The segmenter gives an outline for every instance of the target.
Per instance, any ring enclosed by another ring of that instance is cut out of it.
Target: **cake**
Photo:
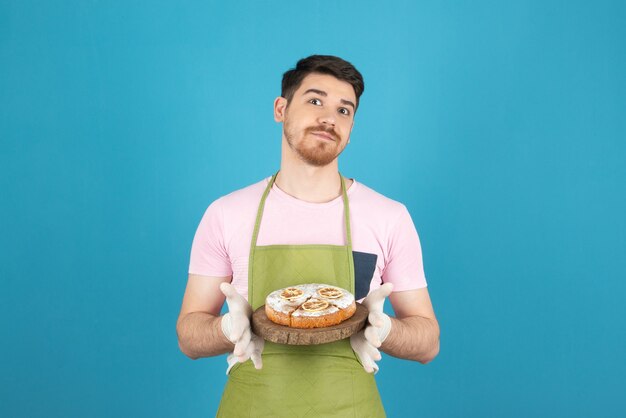
[[[268,318],[275,323],[296,328],[318,328],[336,325],[352,317],[356,310],[355,297],[348,291],[338,287],[325,284],[312,283],[288,287],[271,292],[266,298],[265,311]]]

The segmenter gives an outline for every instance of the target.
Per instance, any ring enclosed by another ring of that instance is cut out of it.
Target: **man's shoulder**
[[[258,205],[259,200],[268,183],[269,178],[264,178],[263,180],[234,191],[218,198],[210,205],[215,206],[219,206],[223,208],[239,208],[247,206],[251,204]]]
[[[353,196],[350,196],[351,205],[355,204],[368,206],[374,208],[376,208],[389,213],[395,213],[406,210],[405,204],[386,196],[364,184],[355,180],[356,186]]]

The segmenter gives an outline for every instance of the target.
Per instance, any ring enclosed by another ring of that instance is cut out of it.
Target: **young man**
[[[206,211],[193,241],[188,282],[177,326],[180,349],[192,359],[228,353],[228,380],[217,416],[319,416],[385,416],[373,375],[378,369],[379,349],[396,357],[427,363],[437,355],[439,348],[439,329],[426,286],[418,237],[409,214],[404,206],[381,195],[352,179],[339,175],[337,158],[349,142],[354,119],[364,87],[362,76],[351,64],[337,57],[316,55],[301,60],[283,76],[282,93],[274,102],[274,120],[283,123],[281,166],[277,175],[218,199]],[[368,327],[346,340],[312,346],[290,346],[265,342],[250,331],[251,312],[262,305],[267,294],[276,289],[302,283],[320,281],[352,290],[370,311]],[[390,301],[396,316],[391,318],[382,312],[386,296]],[[219,316],[225,297],[229,308],[229,314]]]

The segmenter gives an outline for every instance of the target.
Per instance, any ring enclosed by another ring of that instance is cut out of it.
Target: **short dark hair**
[[[352,85],[356,96],[356,106],[358,109],[359,99],[364,90],[364,82],[361,73],[350,63],[336,56],[324,55],[314,55],[301,59],[297,62],[296,67],[289,70],[283,74],[281,96],[285,98],[289,101],[292,99],[295,92],[300,86],[304,78],[309,74],[316,73],[330,75],[340,80],[347,82]]]

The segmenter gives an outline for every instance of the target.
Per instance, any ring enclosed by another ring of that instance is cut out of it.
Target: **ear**
[[[277,97],[274,102],[274,118],[276,122],[283,122],[284,120],[285,110],[287,106],[287,99],[286,99],[282,97]]]

